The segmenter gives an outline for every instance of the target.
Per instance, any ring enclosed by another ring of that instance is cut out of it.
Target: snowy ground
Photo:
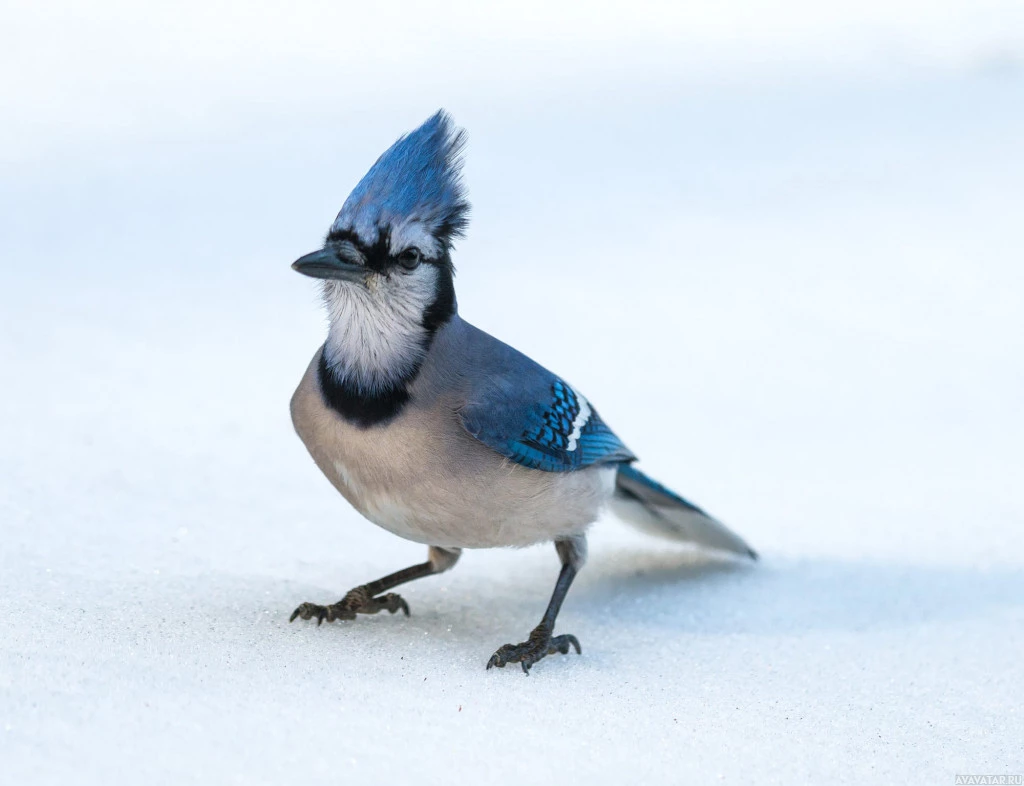
[[[852,43],[831,72],[811,47],[798,57],[784,40],[764,73],[736,54],[729,69],[704,52],[703,69],[650,48],[591,76],[574,61],[544,78],[555,49],[546,38],[520,57],[532,67],[516,83],[495,54],[484,71],[513,80],[485,88],[469,68],[433,91],[421,86],[451,64],[434,63],[411,89],[388,83],[374,101],[342,80],[315,98],[306,73],[252,66],[268,87],[240,78],[206,38],[196,45],[210,76],[173,82],[174,47],[156,48],[148,71],[105,70],[118,50],[96,45],[94,91],[8,92],[0,197],[0,778],[11,784],[502,782],[952,783],[955,774],[1024,774],[1024,413],[1024,70],[997,13],[977,29],[948,20],[934,52],[917,41],[875,69]],[[386,144],[444,104],[470,132],[467,173],[475,221],[455,257],[463,316],[526,351],[582,388],[652,473],[727,521],[763,554],[757,566],[713,562],[603,520],[594,529],[591,560],[567,600],[558,627],[581,638],[584,655],[546,659],[530,675],[482,668],[497,645],[523,638],[544,608],[558,568],[553,548],[467,553],[453,572],[405,587],[412,618],[380,616],[337,625],[286,624],[290,610],[421,559],[423,550],[364,523],[319,475],[288,423],[287,399],[324,332],[314,286],[287,266],[316,245],[349,189]]]

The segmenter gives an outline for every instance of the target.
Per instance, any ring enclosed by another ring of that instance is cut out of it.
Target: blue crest
[[[462,235],[468,223],[469,206],[461,180],[462,152],[465,142],[465,132],[455,127],[448,114],[441,109],[415,130],[397,140],[375,163],[350,194],[332,226],[332,231],[352,230],[367,243],[376,242],[380,228],[418,223],[447,248],[452,238]]]

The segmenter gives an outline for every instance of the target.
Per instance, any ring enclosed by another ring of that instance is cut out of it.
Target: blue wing
[[[459,412],[463,426],[474,437],[506,457],[524,466],[550,472],[572,471],[597,464],[627,462],[637,459],[604,422],[585,398],[561,379],[506,345],[501,345],[503,363],[497,369],[491,363],[481,364],[492,368],[477,368],[487,376],[479,377],[466,403]],[[501,343],[487,336],[495,344]]]

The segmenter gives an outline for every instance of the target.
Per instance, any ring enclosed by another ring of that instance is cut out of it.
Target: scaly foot
[[[389,593],[375,597],[371,596],[365,587],[361,586],[349,591],[344,598],[337,603],[325,606],[306,602],[299,605],[290,616],[289,623],[298,618],[309,620],[315,617],[320,625],[325,619],[329,622],[355,619],[357,614],[374,614],[387,609],[392,615],[401,609],[408,617],[409,611],[407,603],[398,594]]]
[[[495,666],[503,668],[507,663],[519,662],[525,674],[529,675],[529,669],[538,661],[548,655],[557,653],[568,654],[570,645],[576,650],[577,654],[581,654],[581,648],[576,636],[569,634],[552,637],[550,630],[542,624],[532,631],[527,641],[519,644],[506,644],[499,648],[492,656],[487,664],[487,670]]]

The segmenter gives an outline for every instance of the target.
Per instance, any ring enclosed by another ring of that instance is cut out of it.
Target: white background
[[[524,782],[951,783],[956,773],[1024,773],[1024,499],[1024,15],[1018,2],[612,3],[353,7],[340,3],[3,4],[0,19],[0,766],[9,783],[374,783]],[[365,523],[323,480],[290,428],[286,401],[325,331],[315,285],[289,270],[291,260],[316,247],[350,189],[382,150],[442,105],[470,132],[466,172],[474,220],[455,257],[461,314],[573,381],[642,459],[642,468],[727,521],[763,554],[757,566],[722,564],[603,521],[594,528],[591,560],[567,599],[558,627],[581,638],[585,654],[545,659],[531,673],[482,669],[498,644],[521,640],[540,617],[558,570],[553,548],[467,553],[454,571],[407,587],[412,618],[380,616],[319,628],[286,620],[300,600],[331,602],[352,586],[422,559],[423,550]]]

